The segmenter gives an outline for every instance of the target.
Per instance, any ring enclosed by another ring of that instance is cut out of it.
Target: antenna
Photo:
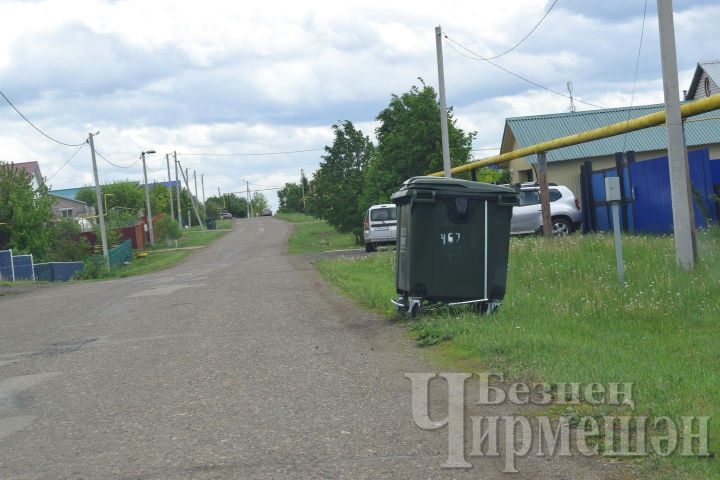
[[[570,104],[568,110],[572,113],[576,112],[576,107],[574,102],[573,93],[573,85],[571,81],[567,81],[567,88],[569,95],[570,100]]]

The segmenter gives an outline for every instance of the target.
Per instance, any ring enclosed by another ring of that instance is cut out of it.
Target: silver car
[[[395,204],[382,204],[372,206],[367,210],[364,222],[364,234],[365,248],[366,252],[372,252],[376,250],[378,245],[389,244],[396,244],[397,220],[397,210]]]
[[[568,235],[581,226],[582,216],[579,202],[571,191],[564,186],[550,184],[549,195],[553,233],[557,235]],[[513,214],[511,224],[511,234],[524,234],[542,232],[542,222],[539,187],[536,183],[524,183],[520,187],[518,206],[513,207]]]

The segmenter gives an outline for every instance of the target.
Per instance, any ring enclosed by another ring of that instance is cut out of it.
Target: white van
[[[397,220],[397,210],[395,204],[383,204],[371,206],[367,211],[364,222],[364,234],[365,248],[366,252],[371,252],[375,251],[378,245],[392,244],[396,244]]]

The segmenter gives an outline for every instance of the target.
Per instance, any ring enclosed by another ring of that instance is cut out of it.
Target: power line
[[[289,154],[311,152],[316,151],[320,151],[324,150],[324,146],[323,148],[318,148],[298,150],[286,151],[267,152],[257,153],[205,153],[201,152],[191,153],[177,153],[178,156],[245,156],[257,156],[272,155]]]
[[[484,61],[505,72],[525,82],[559,96],[570,99],[570,96],[557,91],[533,81],[525,77],[513,72],[489,59],[482,56],[466,47],[445,34],[444,36],[450,43],[447,45],[453,50],[464,57],[475,60]],[[574,97],[574,100],[580,103],[597,108],[601,109],[605,108],[600,106],[584,101]],[[454,44],[473,55],[472,57],[456,49],[452,44]]]
[[[540,26],[545,19],[550,13],[554,7],[558,0],[555,0],[548,9],[542,17],[532,29],[520,40],[513,46],[504,52],[494,56],[487,57],[488,60],[491,60],[499,58],[509,53],[514,50],[518,47],[533,34],[536,29]]]
[[[27,118],[9,99],[1,90],[0,92],[0,96],[14,109],[16,113],[38,132],[45,137],[58,144],[70,147],[78,147],[84,144],[85,142],[77,144],[71,144],[60,141],[54,138],[47,134],[38,127]]]
[[[115,167],[120,168],[130,168],[134,166],[138,163],[140,162],[141,158],[139,158],[133,163],[129,165],[125,166],[116,164],[110,161],[106,158],[96,149],[95,148],[95,153],[103,160],[107,163]]]
[[[644,5],[643,16],[638,51],[636,61],[633,84],[630,103],[630,109],[633,105],[639,68],[639,62],[640,60],[643,42],[645,24],[647,9],[647,0],[645,0]],[[626,147],[627,131],[623,136],[623,147],[622,151],[624,152]],[[630,116],[631,112],[629,108],[626,124],[630,121]]]
[[[79,146],[79,148],[69,157],[68,157],[66,161],[52,174],[48,177],[47,176],[46,181],[50,180],[56,175],[75,157],[75,156],[88,144],[84,143]]]

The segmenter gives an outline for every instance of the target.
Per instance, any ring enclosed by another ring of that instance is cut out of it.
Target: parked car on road
[[[366,252],[371,252],[376,251],[378,245],[396,244],[397,220],[397,210],[395,204],[382,204],[372,206],[367,210],[364,222],[364,239]]]
[[[268,208],[267,208],[263,210],[262,209],[261,216],[272,216],[272,210]]]
[[[579,202],[571,191],[565,186],[551,184],[549,188],[549,195],[552,227],[554,235],[568,235],[581,226],[582,216]],[[524,234],[542,232],[542,222],[539,187],[537,183],[524,183],[520,185],[519,201],[517,206],[513,207],[513,214],[511,224],[511,234]]]
[[[232,214],[231,214],[227,212],[223,212],[219,214],[219,218],[222,219],[231,219],[233,218]]]

